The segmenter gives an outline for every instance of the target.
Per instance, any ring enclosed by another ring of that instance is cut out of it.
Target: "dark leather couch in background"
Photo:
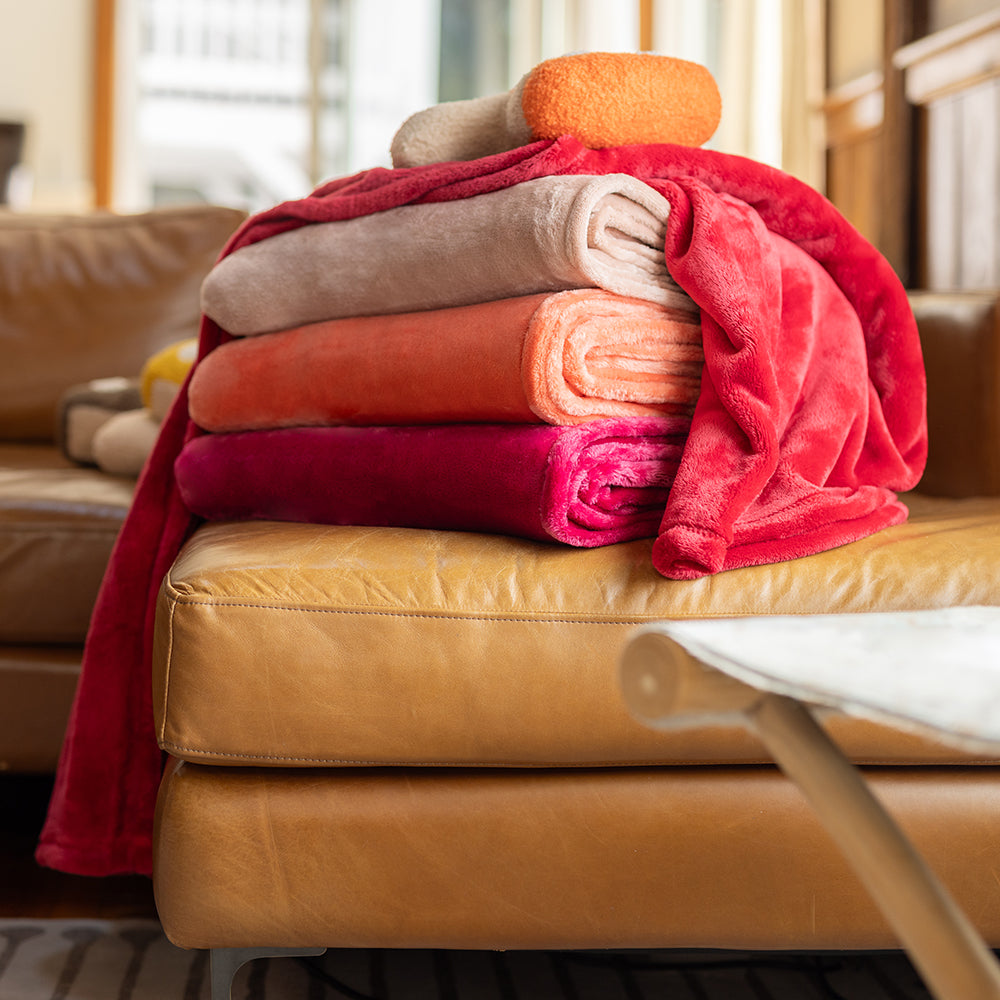
[[[149,355],[172,342],[196,335],[199,319],[199,286],[244,214],[222,206],[163,208],[136,215],[101,213],[69,217],[0,212],[0,770],[25,773],[54,771],[75,686],[89,617],[112,546],[131,499],[135,482],[67,462],[55,442],[57,402],[68,387],[97,378],[136,376]]]

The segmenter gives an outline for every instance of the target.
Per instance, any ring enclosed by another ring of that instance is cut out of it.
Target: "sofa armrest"
[[[953,497],[1000,494],[1000,291],[978,292],[948,292],[910,291],[910,300],[919,328],[927,373],[929,448],[927,467],[917,489],[926,494]]]

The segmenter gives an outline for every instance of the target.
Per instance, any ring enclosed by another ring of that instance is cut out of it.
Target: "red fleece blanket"
[[[889,265],[820,195],[791,177],[758,163],[702,149],[661,145],[589,150],[566,136],[479,160],[397,170],[377,169],[326,184],[309,197],[281,205],[250,220],[232,239],[228,251],[309,223],[349,218],[399,205],[466,197],[547,175],[625,173],[641,178],[670,201],[665,252],[671,274],[702,309],[705,370],[689,437],[654,545],[654,565],[667,576],[684,579],[745,565],[800,556],[850,541],[904,519],[906,512],[892,491],[910,489],[920,477],[926,454],[924,373],[916,328],[904,291]],[[134,506],[120,535],[93,616],[78,692],[37,857],[41,863],[75,873],[98,874],[151,870],[152,817],[162,761],[152,730],[150,663],[155,597],[160,581],[197,520],[183,504],[174,479],[173,462],[195,429],[189,422],[182,390],[139,482]],[[200,335],[202,356],[228,338],[207,320]]]
[[[656,532],[684,446],[689,423],[684,416],[596,420],[574,426],[475,424],[452,424],[418,427],[303,427],[201,436],[188,442],[174,466],[182,498],[191,511],[210,520],[277,520],[317,523],[414,527],[489,532],[590,547],[650,536]]]

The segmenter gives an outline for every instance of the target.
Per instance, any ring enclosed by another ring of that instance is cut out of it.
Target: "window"
[[[117,4],[117,80],[113,203],[127,209],[165,202],[207,200],[256,210],[303,195],[323,179],[387,163],[392,134],[411,113],[439,102],[502,93],[542,60],[576,50],[636,51],[643,47],[703,63],[714,73],[723,93],[723,125],[709,145],[780,165],[785,154],[789,93],[800,96],[794,135],[813,110],[800,82],[788,82],[788,53],[803,50],[789,13],[819,7],[817,0],[350,0],[106,0]]]
[[[372,165],[376,142],[410,113],[437,101],[437,0],[163,0],[120,0],[120,50],[125,68],[122,79],[134,81],[134,93],[122,99],[117,199],[137,204],[208,200],[255,210],[306,193],[320,178]]]

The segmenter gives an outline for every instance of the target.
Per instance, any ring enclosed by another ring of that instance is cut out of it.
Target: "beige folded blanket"
[[[335,318],[405,312],[461,305],[587,286],[694,312],[696,308],[668,274],[663,250],[669,202],[647,184],[626,174],[541,177],[498,191],[453,201],[407,205],[349,220],[308,225],[238,249],[220,261],[207,277],[202,288],[202,310],[232,336],[271,332]]]

